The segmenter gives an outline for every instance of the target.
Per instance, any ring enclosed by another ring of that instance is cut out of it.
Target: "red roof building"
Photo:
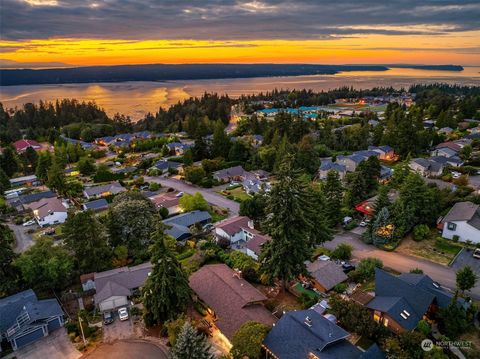
[[[14,146],[18,154],[19,153],[25,152],[28,147],[32,147],[35,150],[40,150],[42,147],[38,142],[34,140],[22,139],[23,140],[19,140],[14,143]]]

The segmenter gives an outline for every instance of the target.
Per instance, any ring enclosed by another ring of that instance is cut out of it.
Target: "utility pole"
[[[80,315],[78,315],[80,328],[81,330],[81,332],[84,344],[86,346],[87,344],[84,333],[82,323],[82,317],[81,319]]]

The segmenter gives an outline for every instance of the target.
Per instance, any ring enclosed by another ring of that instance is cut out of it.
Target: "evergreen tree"
[[[267,217],[263,226],[272,239],[264,245],[260,259],[262,270],[270,280],[279,279],[283,284],[301,274],[306,274],[306,268],[304,262],[310,257],[312,236],[314,223],[312,223],[312,204],[305,184],[298,180],[298,171],[294,170],[292,164],[293,160],[291,156],[287,157],[280,167],[277,178],[277,182],[274,186],[268,199],[266,209]]]
[[[67,189],[67,185],[64,172],[64,166],[59,160],[55,159],[50,167],[48,171],[47,179],[47,183],[48,187],[56,191],[61,194],[65,194]]]
[[[229,152],[230,148],[230,140],[225,131],[223,123],[220,121],[216,121],[213,135],[212,146],[212,157],[221,157],[225,158]]]
[[[326,205],[325,198],[320,186],[316,185],[312,185],[310,188],[310,202],[314,210],[309,212],[314,216],[311,219],[313,225],[313,230],[311,234],[311,238],[312,240],[310,244],[313,246],[320,245],[325,242],[332,240],[333,236],[333,232],[328,219],[326,211]]]
[[[151,325],[174,318],[179,314],[185,310],[190,298],[191,291],[189,285],[188,278],[174,254],[166,243],[166,236],[162,222],[158,219],[157,227],[152,237],[153,244],[150,249],[151,261],[153,266],[151,273],[146,282],[142,290],[144,299],[143,303],[145,308],[144,317],[147,324]]]
[[[298,150],[296,154],[296,166],[303,171],[311,175],[315,175],[318,171],[320,166],[320,160],[317,152],[315,149],[315,143],[313,137],[310,135],[305,135],[302,139],[298,145]]]
[[[462,293],[469,290],[474,287],[476,282],[478,278],[477,276],[470,266],[465,266],[464,268],[460,269],[456,272],[456,285],[458,290],[462,291]]]
[[[92,211],[86,211],[84,212],[70,213],[66,221],[63,226],[63,235],[65,246],[73,252],[78,266],[82,273],[96,272],[105,270],[110,266],[111,258],[111,250],[108,245],[105,230]]]
[[[83,175],[90,175],[94,173],[95,173],[96,169],[95,161],[91,158],[85,156],[85,157],[80,158],[78,162],[76,167],[79,172]]]
[[[325,197],[326,205],[326,214],[328,219],[331,226],[334,226],[340,223],[342,219],[342,215],[341,210],[342,205],[343,189],[340,179],[339,174],[335,171],[332,170],[328,172],[326,180],[323,189]]]
[[[183,158],[183,162],[184,166],[190,166],[192,165],[194,161],[193,158],[193,154],[192,149],[187,149],[184,153]]]
[[[44,183],[48,180],[48,170],[52,164],[52,157],[49,151],[42,151],[39,155],[37,162],[36,171],[36,175],[38,179]]]
[[[187,321],[182,328],[172,349],[172,359],[214,359],[215,357],[210,351],[211,346],[204,335],[200,333]]]
[[[18,164],[15,152],[12,147],[8,146],[3,149],[3,153],[0,156],[0,167],[7,175],[7,176],[11,178],[18,170]]]
[[[375,212],[376,212],[385,207],[387,207],[388,208],[391,204],[390,200],[388,196],[389,190],[389,188],[385,186],[381,186],[379,190],[377,196],[375,200],[374,207]]]
[[[22,164],[23,164],[23,172],[27,174],[33,173],[35,171],[37,163],[38,157],[37,152],[31,147],[27,147],[27,148],[24,153],[20,156]]]
[[[17,258],[17,254],[13,251],[13,247],[15,242],[14,234],[9,228],[9,227],[3,224],[0,224],[0,278],[3,278],[0,281],[0,297],[3,297],[13,292],[16,286],[18,275],[17,271],[12,262]]]
[[[0,195],[3,195],[4,192],[10,188],[10,182],[8,177],[1,167],[0,169]]]

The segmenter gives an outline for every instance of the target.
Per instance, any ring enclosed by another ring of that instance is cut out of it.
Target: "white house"
[[[224,240],[228,240],[232,248],[243,252],[252,257],[253,259],[257,260],[264,243],[271,239],[268,235],[264,235],[254,228],[253,220],[245,216],[236,216],[215,225],[215,234],[217,241],[224,239]]]
[[[448,239],[452,239],[456,236],[458,236],[459,241],[465,242],[470,241],[474,243],[480,243],[480,206],[467,201],[457,203],[453,206],[444,218],[440,222],[440,227],[442,230],[442,236]]]
[[[51,198],[43,198],[38,201],[28,204],[27,207],[31,209],[35,218],[35,219],[40,226],[47,226],[55,224],[64,223],[67,218],[67,210],[68,206],[55,196]]]

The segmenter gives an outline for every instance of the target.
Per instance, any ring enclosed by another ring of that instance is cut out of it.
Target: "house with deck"
[[[53,331],[60,328],[64,325],[63,311],[56,299],[49,299],[39,300],[31,288],[22,292],[6,297],[0,299],[0,341],[4,339],[9,342],[14,351],[33,343],[38,340],[49,335]]]

